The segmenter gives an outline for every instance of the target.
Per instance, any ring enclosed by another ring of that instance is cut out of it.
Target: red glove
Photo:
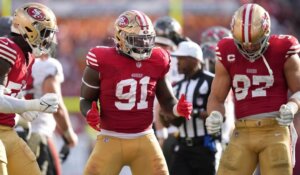
[[[100,131],[100,115],[97,107],[97,103],[94,101],[92,102],[92,106],[91,108],[87,113],[86,119],[88,124],[93,128],[98,131]]]
[[[176,106],[176,111],[179,116],[182,116],[189,120],[191,118],[190,114],[192,113],[192,109],[193,109],[192,103],[191,103],[187,101],[186,100],[185,96],[186,95],[182,94]],[[175,114],[176,116],[176,113]]]

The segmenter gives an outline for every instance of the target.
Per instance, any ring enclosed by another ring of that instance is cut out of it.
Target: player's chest
[[[15,62],[16,63],[12,66],[11,70],[8,75],[8,79],[11,81],[18,82],[24,81],[26,80],[29,75],[30,77],[31,69],[31,65],[28,65],[25,60],[20,59]]]
[[[147,77],[151,79],[157,79],[160,75],[162,71],[159,67],[155,67],[154,63],[143,61],[138,62],[134,61],[129,61],[127,62],[122,62],[115,64],[112,66],[105,66],[105,68],[101,70],[101,75],[102,79],[113,80],[117,81],[129,79],[142,79],[145,77]]]

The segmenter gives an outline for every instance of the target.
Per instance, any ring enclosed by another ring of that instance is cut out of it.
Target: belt
[[[262,127],[278,125],[278,124],[275,118],[265,118],[263,119],[250,119],[242,120],[238,120],[235,122],[235,126],[238,128],[242,128],[257,127]]]
[[[0,124],[0,130],[13,130],[13,128],[9,126]]]
[[[202,137],[204,136],[200,137],[188,138],[190,137],[186,138],[180,137],[179,139],[179,143],[183,145],[191,147],[194,146],[201,146],[199,145],[203,146],[204,141],[204,137]]]

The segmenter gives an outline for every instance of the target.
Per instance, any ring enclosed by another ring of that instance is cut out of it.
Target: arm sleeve
[[[39,106],[39,99],[30,100],[18,99],[10,96],[4,95],[0,95],[0,112],[3,113],[22,113],[28,111],[40,111]]]

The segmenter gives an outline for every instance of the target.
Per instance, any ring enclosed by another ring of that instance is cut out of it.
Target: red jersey
[[[284,76],[284,63],[291,55],[299,53],[300,49],[300,45],[295,37],[288,35],[272,35],[269,40],[269,45],[263,56],[252,62],[243,57],[243,56],[238,50],[232,38],[225,38],[220,41],[217,48],[216,53],[219,60],[224,66],[228,72],[231,78],[234,95],[235,109],[236,118],[239,119],[251,115],[278,111],[281,105],[287,102],[288,94],[288,86]],[[264,61],[263,57],[265,58],[266,62]]]
[[[142,132],[152,127],[153,117],[153,105],[155,94],[157,81],[165,76],[169,69],[170,57],[166,51],[160,48],[154,48],[151,57],[142,61],[137,61],[129,57],[118,53],[115,47],[97,47],[90,50],[87,56],[87,60],[86,61],[88,66],[98,71],[100,75],[100,96],[99,94],[101,117],[101,128],[112,131],[124,133],[135,133]]]
[[[28,78],[30,77],[31,72],[31,68],[34,61],[33,57],[29,56],[29,60],[28,58],[27,62],[24,54],[20,47],[11,40],[7,38],[2,37],[1,39],[0,37],[0,59],[7,61],[11,65],[11,69],[9,73],[8,74],[8,80],[5,85],[7,88],[11,90],[11,94],[4,94],[11,96],[16,97],[21,90],[22,89],[26,86]],[[6,114],[0,113],[0,123],[1,125],[5,125],[13,127],[15,124],[15,119],[14,121],[15,114]]]

